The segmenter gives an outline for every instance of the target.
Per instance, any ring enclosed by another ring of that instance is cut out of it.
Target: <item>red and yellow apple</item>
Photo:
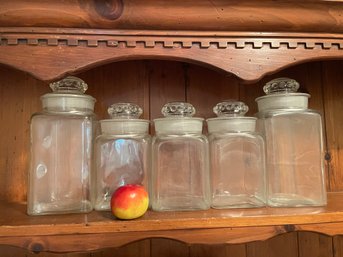
[[[149,199],[148,194],[144,187],[141,185],[128,184],[120,187],[112,194],[111,201],[111,210],[114,216],[120,219],[134,219],[139,217],[143,215],[147,211],[149,203]]]

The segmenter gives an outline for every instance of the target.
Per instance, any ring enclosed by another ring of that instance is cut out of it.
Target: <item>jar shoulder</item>
[[[318,111],[311,109],[278,109],[276,110],[270,110],[257,113],[256,116],[261,119],[267,118],[278,117],[286,117],[284,116],[290,117],[294,116],[295,117],[312,117],[321,119],[321,115]]]
[[[208,142],[208,138],[206,135],[202,134],[188,134],[172,135],[168,135],[162,134],[164,135],[156,135],[152,137],[153,142],[160,141],[181,141],[179,140],[186,141],[201,141],[206,143]]]
[[[35,112],[31,117],[31,122],[32,120],[43,119],[88,119],[93,121],[97,121],[96,116],[94,113],[64,113],[46,112]]]
[[[129,140],[138,141],[146,143],[150,143],[151,139],[151,136],[148,134],[140,135],[142,134],[136,134],[118,135],[114,135],[100,134],[102,135],[98,135],[95,140],[101,142],[108,141],[125,140]]]
[[[226,133],[214,133],[210,134],[208,138],[210,143],[214,141],[245,141],[254,142],[262,144],[264,144],[264,139],[262,135],[258,132],[228,132]]]

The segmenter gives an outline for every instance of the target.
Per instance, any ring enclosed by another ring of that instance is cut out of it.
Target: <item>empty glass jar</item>
[[[157,211],[176,210],[187,210],[208,209],[210,205],[209,172],[208,155],[208,141],[206,137],[202,135],[203,119],[191,117],[196,113],[194,108],[190,103],[176,102],[165,104],[161,111],[165,118],[154,119],[156,135],[153,139],[152,148],[152,170],[151,187],[152,209]]]
[[[147,173],[150,168],[150,137],[148,133],[149,125],[149,120],[138,119],[142,113],[142,109],[138,105],[127,103],[119,103],[111,105],[108,109],[108,112],[112,119],[100,120],[101,130],[101,135],[96,138],[95,147],[96,176],[95,187],[95,210],[109,210],[111,197],[114,191],[119,187],[128,184],[142,184],[147,188]]]
[[[42,96],[43,111],[32,116],[31,123],[31,162],[29,176],[28,199],[28,214],[35,215],[82,212],[88,212],[92,210],[90,188],[90,176],[91,166],[94,112],[93,114],[95,99],[92,97],[83,93],[87,90],[87,84],[83,81],[75,77],[68,77],[60,81],[49,84],[54,93],[49,93]]]
[[[257,98],[258,108],[259,127],[265,136],[267,153],[266,157],[267,161],[268,187],[268,205],[275,207],[320,206],[326,204],[326,193],[324,177],[324,162],[323,139],[322,122],[320,114],[313,110],[308,109],[308,99],[311,95],[304,93],[297,93],[299,86],[297,81],[287,78],[280,78],[271,81],[264,86],[264,90],[267,95]]]
[[[233,100],[229,100],[217,104],[213,109],[214,113],[219,117],[207,120],[209,133],[210,155],[212,202],[211,206],[214,208],[247,208],[264,206],[266,201],[265,162],[264,140],[259,134],[255,132],[256,122],[256,118],[243,116],[248,110],[248,106],[241,102]]]

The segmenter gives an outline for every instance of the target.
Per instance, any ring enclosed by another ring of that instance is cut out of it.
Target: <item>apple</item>
[[[111,210],[114,216],[120,219],[134,219],[139,217],[143,215],[147,211],[149,203],[149,199],[148,194],[144,187],[141,185],[132,184],[128,184],[120,187],[112,194],[111,201]]]

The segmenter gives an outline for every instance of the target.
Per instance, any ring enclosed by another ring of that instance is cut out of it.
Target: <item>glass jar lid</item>
[[[108,109],[108,113],[112,119],[137,119],[141,116],[143,112],[142,108],[135,104],[129,103],[114,103],[116,104],[112,104]]]
[[[108,109],[108,113],[111,119],[100,120],[102,134],[103,133],[108,134],[142,134],[148,133],[149,125],[149,120],[140,119],[138,118],[142,115],[143,111],[141,107],[135,104],[131,103],[116,103],[111,105]]]
[[[277,78],[272,80],[268,82],[264,85],[263,90],[267,95],[282,93],[280,94],[289,93],[295,93],[297,92],[299,88],[299,84],[296,80],[284,77],[280,77],[282,78]]]
[[[88,88],[88,85],[81,79],[73,76],[69,76],[61,80],[50,83],[50,87],[54,93],[61,94],[72,94],[81,95],[85,93]]]
[[[155,125],[155,129],[157,133],[167,133],[171,134],[178,133],[202,133],[203,119],[199,118],[193,117],[195,115],[196,111],[193,105],[189,103],[183,102],[169,102],[163,106],[161,112],[164,116],[164,118],[159,118],[154,120]]]
[[[189,103],[183,102],[172,102],[165,104],[162,108],[161,112],[164,116],[165,117],[192,117],[195,115],[196,111],[193,105]]]
[[[213,107],[213,112],[219,117],[230,117],[243,116],[248,112],[249,108],[244,102],[233,100],[227,100],[217,104],[217,105]]]
[[[255,101],[257,102],[259,111],[269,110],[276,109],[308,109],[308,99],[310,95],[306,93],[299,93],[297,92],[299,88],[299,84],[296,80],[284,77],[278,78],[272,80],[265,84],[263,89],[266,94],[265,96],[258,97]]]
[[[69,76],[61,80],[50,83],[50,88],[54,92],[45,94],[41,97],[43,108],[50,110],[53,109],[62,111],[77,110],[87,110],[94,111],[94,105],[96,100],[91,96],[85,94],[86,90],[88,89],[88,85],[84,81],[79,78],[73,76]]]
[[[207,119],[209,133],[217,132],[240,131],[255,131],[256,122],[256,118],[252,117],[245,117],[244,115],[248,112],[249,108],[245,103],[240,101],[234,100],[226,100],[219,103],[213,107],[213,111],[218,117]]]

